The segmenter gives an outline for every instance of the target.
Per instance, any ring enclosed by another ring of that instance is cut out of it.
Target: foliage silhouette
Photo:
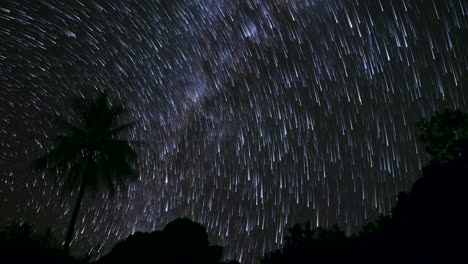
[[[90,189],[95,190],[102,185],[106,186],[112,195],[115,191],[116,185],[124,185],[127,180],[137,180],[136,167],[137,155],[132,146],[133,141],[117,138],[131,127],[133,123],[118,124],[119,119],[125,111],[123,106],[109,101],[106,93],[102,93],[94,101],[88,102],[81,98],[77,97],[73,99],[72,103],[75,113],[74,119],[70,120],[58,119],[57,124],[59,129],[63,130],[61,134],[53,139],[53,149],[35,161],[36,168],[51,171],[65,178],[66,187],[79,187],[78,197],[74,207],[64,244],[64,251],[68,254],[70,244],[72,240],[75,225],[85,192]]]
[[[171,222],[161,231],[157,231],[150,233],[144,233],[138,232],[130,236],[116,245],[109,254],[100,259],[96,264],[125,263],[173,263],[216,264],[223,263],[221,261],[223,248],[219,246],[210,246],[206,229],[201,225],[186,218],[181,218]],[[228,262],[232,264],[237,262]]]
[[[416,181],[410,191],[399,193],[397,202],[389,216],[382,216],[372,223],[366,224],[358,234],[347,237],[336,227],[329,229],[318,228],[311,230],[309,222],[304,228],[300,225],[296,225],[289,230],[289,235],[283,248],[272,253],[267,253],[262,260],[263,264],[278,263],[339,263],[343,261],[365,263],[468,263],[468,257],[464,251],[467,245],[466,240],[468,236],[468,191],[468,163],[466,159],[468,132],[467,114],[459,111],[452,111],[448,110],[435,116],[429,120],[420,122],[421,140],[434,159],[422,171],[423,177]]]
[[[311,228],[310,221],[303,225],[297,224],[288,229],[289,233],[285,238],[285,245],[282,250],[278,250],[272,253],[267,253],[265,257],[262,259],[262,263],[309,263],[312,259],[314,263],[335,263],[347,261],[351,253],[357,250],[355,240],[349,238],[335,225],[329,229],[319,227],[314,229]],[[338,249],[343,254],[335,254]]]
[[[0,263],[49,263],[54,264],[81,263],[85,263],[87,260],[76,260],[64,254],[57,243],[52,236],[50,230],[43,234],[34,233],[31,226],[26,224],[13,224],[4,228],[0,232]]]
[[[468,114],[458,110],[454,110],[446,109],[445,111],[437,114],[430,119],[421,121],[417,124],[418,130],[418,135],[426,150],[431,156],[433,160],[441,163],[457,159],[466,159],[466,153],[468,141]]]

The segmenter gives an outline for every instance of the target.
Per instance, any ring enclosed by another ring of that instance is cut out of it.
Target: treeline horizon
[[[346,261],[366,263],[468,263],[468,258],[463,250],[468,244],[467,210],[468,206],[468,114],[458,110],[446,110],[418,123],[418,137],[432,159],[422,170],[422,177],[417,180],[409,192],[400,192],[395,205],[390,212],[363,226],[359,231],[348,237],[336,224],[332,228],[312,227],[310,223],[296,224],[290,228],[282,248],[258,257],[258,261],[264,264],[283,263],[336,263]],[[105,184],[110,192],[114,192],[116,183],[125,186],[125,180],[135,180],[136,153],[132,142],[119,142],[101,138],[112,137],[129,128],[130,124],[116,125],[117,117],[125,110],[117,104],[109,104],[105,94],[90,104],[80,101],[75,102],[77,112],[83,117],[85,129],[66,122],[61,122],[61,127],[70,134],[55,141],[53,150],[37,160],[35,167],[47,171],[64,169],[64,180],[67,185],[80,187],[80,195],[74,208],[64,244],[52,237],[50,230],[43,233],[35,233],[29,224],[12,224],[0,230],[0,263],[29,261],[51,263],[91,263],[92,256],[73,257],[68,253],[82,199],[87,190],[96,190],[101,180],[97,176],[109,177]],[[223,261],[223,246],[210,245],[205,227],[186,218],[178,218],[167,224],[163,230],[146,233],[138,232],[117,243],[110,252],[93,263],[127,263],[132,261],[140,263],[239,263],[235,260]],[[86,149],[85,163],[77,163],[71,159],[66,161],[60,160],[68,152],[81,150],[84,145]],[[110,158],[104,162],[104,171],[99,171],[102,166],[92,157],[97,149],[109,153]],[[124,148],[120,153],[115,150]]]

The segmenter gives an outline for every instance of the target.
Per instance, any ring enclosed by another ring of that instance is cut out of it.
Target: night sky
[[[63,240],[77,193],[64,190],[60,181],[49,175],[33,172],[29,162],[51,148],[49,138],[58,133],[52,122],[58,116],[71,118],[68,98],[77,94],[89,98],[107,89],[111,97],[129,107],[127,119],[138,123],[128,136],[148,142],[140,151],[140,178],[111,199],[106,192],[85,195],[72,248],[75,255],[90,252],[98,257],[108,252],[116,242],[137,231],[147,232],[163,228],[170,220],[185,216],[206,226],[213,242],[226,247],[224,256],[247,263],[281,245],[288,226],[310,220],[314,225],[327,226],[337,223],[349,234],[381,213],[388,213],[395,202],[397,193],[408,190],[420,175],[420,169],[429,159],[415,139],[415,122],[445,108],[468,109],[468,0],[147,0],[16,1],[2,0],[0,6],[0,227],[16,220],[28,222],[41,231],[50,225],[59,239]]]

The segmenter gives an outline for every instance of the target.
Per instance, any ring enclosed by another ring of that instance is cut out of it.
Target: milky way
[[[7,1],[0,3],[0,208],[2,225],[16,220],[28,222],[41,230],[51,225],[57,238],[63,239],[77,192],[64,191],[60,181],[33,171],[28,165],[32,159],[50,148],[48,138],[55,134],[52,120],[58,116],[71,116],[67,98],[74,95],[91,96],[104,89],[130,109],[128,118],[138,122],[130,136],[148,142],[140,151],[140,179],[111,199],[105,191],[85,196],[72,247],[76,255],[90,252],[97,258],[109,251],[116,242],[135,232],[160,229],[174,218],[186,216],[206,226],[213,242],[225,246],[225,257],[251,263],[265,252],[280,247],[288,225],[309,220],[316,225],[327,226],[337,223],[349,234],[354,233],[361,224],[392,208],[398,192],[407,190],[420,175],[420,169],[429,159],[415,141],[415,122],[447,107],[466,109],[468,89],[468,2],[464,0],[258,0],[44,1]]]

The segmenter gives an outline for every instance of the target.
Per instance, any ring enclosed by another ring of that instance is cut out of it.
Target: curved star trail
[[[388,213],[399,191],[407,190],[420,175],[419,171],[428,159],[415,140],[415,122],[447,107],[467,109],[468,76],[468,2],[461,0],[430,1],[422,0],[242,0],[64,1],[7,1],[0,3],[0,165],[1,225],[16,220],[29,222],[39,229],[51,226],[60,240],[64,235],[76,193],[64,192],[60,181],[34,172],[27,166],[32,159],[49,148],[48,138],[55,133],[52,120],[58,115],[69,117],[70,110],[66,100],[73,95],[91,96],[104,89],[129,106],[129,118],[139,123],[130,136],[148,142],[141,151],[140,178],[112,200],[105,192],[86,194],[72,247],[76,255],[90,252],[96,257],[102,256],[118,241],[135,232],[159,229],[174,218],[186,216],[206,226],[214,242],[226,246],[225,257],[251,263],[265,252],[280,247],[287,226],[308,220],[317,225],[329,226],[337,222],[350,235],[363,223],[382,213]]]

